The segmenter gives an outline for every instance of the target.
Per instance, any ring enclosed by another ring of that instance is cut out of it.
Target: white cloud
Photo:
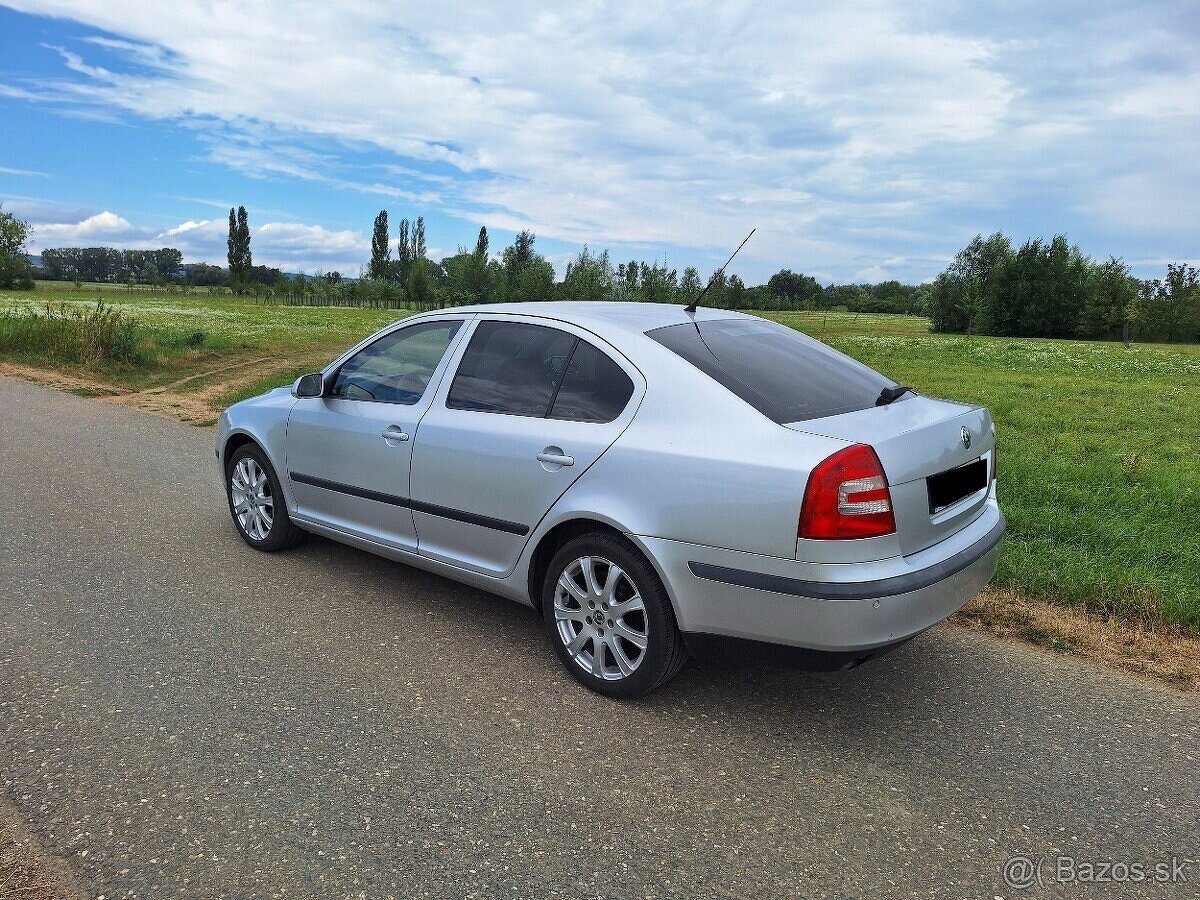
[[[40,171],[0,166],[0,174],[21,177],[31,177],[48,178],[48,174]]]
[[[120,244],[131,239],[136,240],[139,233],[129,221],[109,211],[105,210],[74,223],[33,223],[34,237],[39,247],[105,243]]]
[[[1065,18],[1035,3],[989,9],[864,0],[818,5],[743,0],[699,7],[670,3],[549,5],[531,0],[427,14],[427,7],[377,0],[345,4],[158,4],[148,16],[144,0],[14,0],[18,9],[77,20],[112,34],[61,48],[65,75],[22,87],[0,85],[0,95],[40,98],[89,115],[130,114],[187,123],[205,139],[210,159],[254,177],[304,180],[451,213],[494,228],[532,228],[544,237],[658,253],[663,248],[695,248],[719,258],[754,224],[761,229],[743,257],[842,277],[885,270],[899,278],[926,277],[936,270],[934,248],[960,243],[977,221],[1002,225],[992,213],[1045,186],[1056,211],[1083,210],[1110,169],[1138,167],[1138,147],[1110,156],[1114,135],[1144,132],[1161,144],[1165,177],[1178,183],[1200,180],[1193,146],[1200,140],[1200,59],[1166,6],[1112,7]],[[357,177],[340,166],[338,147],[382,150],[381,177]],[[1134,191],[1117,190],[1100,203],[1108,217],[1129,208],[1150,231]],[[1181,201],[1167,195],[1167,223],[1183,219]]]

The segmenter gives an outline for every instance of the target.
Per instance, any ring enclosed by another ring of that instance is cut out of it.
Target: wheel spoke
[[[561,606],[556,601],[555,608],[555,616],[557,621],[569,621],[578,623],[582,625],[585,621],[586,617],[586,613],[581,609],[573,609]]]
[[[616,588],[618,583],[624,576],[624,572],[614,564],[610,564],[604,585],[601,591],[601,596],[603,600],[612,604],[616,602]]]
[[[627,656],[619,641],[613,640],[610,646],[614,660],[622,677],[627,677],[636,668],[636,663]]]
[[[240,515],[248,510],[251,506],[251,501],[249,497],[242,496],[243,498],[235,503],[235,512]]]
[[[593,657],[593,674],[603,678],[605,673],[605,642],[599,638],[594,638],[592,655]]]
[[[646,633],[636,631],[627,626],[623,621],[617,620],[614,624],[612,632],[635,646],[640,650],[645,651],[648,642]]]
[[[644,612],[645,609],[643,599],[636,593],[625,601],[615,603],[610,606],[609,612],[615,618],[619,618],[634,612]]]
[[[588,640],[589,636],[586,631],[581,630],[567,646],[566,649],[570,656],[577,657]]]
[[[578,585],[568,572],[564,572],[560,577],[558,584],[560,588],[576,599],[581,605],[586,602],[588,598],[585,590]]]
[[[596,597],[601,594],[601,588],[597,581],[594,568],[596,562],[590,557],[585,557],[579,561],[582,565],[583,574],[589,596]]]

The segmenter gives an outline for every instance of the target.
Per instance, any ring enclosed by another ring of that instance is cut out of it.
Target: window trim
[[[575,340],[566,356],[563,369],[556,383],[545,413],[542,418],[550,419],[559,394],[569,372],[575,354],[582,340],[579,336],[574,336]]]
[[[320,399],[364,403],[374,403],[398,406],[409,408],[417,406],[427,397],[432,397],[431,387],[435,393],[434,381],[439,369],[443,368],[454,348],[457,340],[470,320],[466,318],[451,317],[453,318],[438,318],[405,323],[371,337],[348,351],[323,373],[324,379],[329,383],[331,392],[345,364],[381,341],[401,332],[426,326],[457,323],[458,327],[451,336],[441,357],[430,374],[429,381],[421,395],[410,403],[394,400],[340,396],[330,393],[325,395]]]

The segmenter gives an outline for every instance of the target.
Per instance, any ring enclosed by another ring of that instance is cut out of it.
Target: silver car
[[[230,407],[220,417],[215,450],[234,522],[246,544],[266,552],[292,546],[310,531],[466,583],[538,609],[556,654],[580,683],[608,696],[632,698],[674,677],[690,653],[743,652],[765,644],[784,645],[812,666],[850,666],[887,651],[949,616],[989,582],[1005,524],[996,500],[994,426],[984,408],[920,396],[828,346],[771,321],[733,312],[653,304],[570,302],[487,305],[424,313],[396,322],[353,347],[320,372]]]

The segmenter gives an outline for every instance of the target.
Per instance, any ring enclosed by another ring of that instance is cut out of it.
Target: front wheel
[[[228,462],[226,483],[230,512],[240,535],[251,547],[266,552],[282,550],[300,543],[307,534],[291,522],[276,474],[264,452],[256,445],[246,444],[237,449]]]
[[[552,559],[543,588],[543,612],[550,640],[559,659],[579,682],[593,691],[615,698],[630,698],[646,694],[672,679],[684,665],[686,653],[670,601],[654,569],[638,550],[619,537],[601,533],[584,535],[567,543]]]

